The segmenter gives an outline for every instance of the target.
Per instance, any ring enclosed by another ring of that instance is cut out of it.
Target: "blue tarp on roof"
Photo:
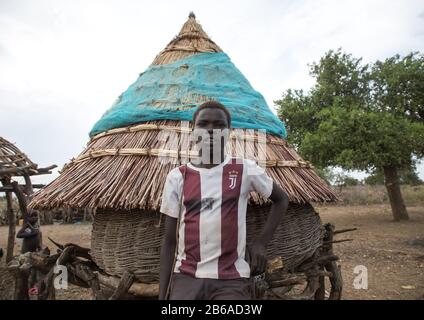
[[[90,133],[90,136],[115,128],[124,127],[151,120],[191,120],[194,111],[203,101],[214,100],[218,101],[228,108],[232,116],[232,128],[264,129],[268,132],[286,138],[286,131],[284,125],[270,109],[261,94],[254,90],[248,81],[235,66],[224,52],[217,53],[203,53],[194,55],[169,64],[151,66],[121,95],[113,105],[94,126]]]

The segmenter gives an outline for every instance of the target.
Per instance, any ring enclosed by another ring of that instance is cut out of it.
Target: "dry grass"
[[[385,204],[389,203],[386,187],[382,185],[373,186],[367,185],[362,186],[358,186],[344,187],[340,193],[341,203],[345,205],[360,205],[381,204]],[[424,185],[417,186],[401,185],[401,191],[406,205],[408,206],[424,204]]]
[[[170,63],[198,53],[209,52],[222,52],[221,48],[214,43],[208,36],[199,23],[195,19],[195,15],[190,15],[189,19],[186,21],[177,37],[176,37],[167,45],[165,49],[158,54],[152,64],[153,65],[158,65]]]

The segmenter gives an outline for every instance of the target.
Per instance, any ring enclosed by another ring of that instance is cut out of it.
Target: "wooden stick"
[[[24,270],[28,269],[32,267],[36,268],[45,273],[49,272],[54,263],[60,255],[49,256],[43,255],[37,252],[28,252],[18,256],[13,259],[17,261],[10,261],[7,268],[11,271],[15,269]]]
[[[129,287],[128,293],[136,296],[145,297],[157,297],[159,294],[159,285],[155,283],[156,284],[148,284],[136,282]],[[100,284],[104,285],[110,288],[116,289],[119,286],[120,280],[119,278],[102,274],[97,271],[97,274]]]
[[[299,267],[300,272],[301,271],[305,271],[313,267],[313,266],[326,264],[327,263],[330,261],[335,261],[339,259],[338,256],[332,254],[328,254],[326,255],[317,257],[317,258],[309,262],[305,263]]]
[[[11,185],[9,186],[4,186],[0,187],[0,192],[4,192],[13,191],[13,187]],[[44,188],[46,186],[43,184],[35,184],[31,186],[34,187],[32,188],[39,189]],[[19,184],[18,186],[21,188],[25,188],[25,185]]]
[[[33,190],[33,186],[30,177],[27,172],[24,173],[25,187],[24,186],[23,189],[26,195],[29,196],[34,192]],[[19,188],[20,188],[19,184],[18,187]]]
[[[302,274],[304,275],[294,275],[285,279],[279,280],[277,280],[269,282],[270,288],[284,287],[294,285],[306,283],[307,279],[306,275]]]
[[[8,238],[6,256],[6,263],[8,263],[13,259],[14,247],[16,232],[16,217],[13,208],[12,192],[6,192],[7,213],[8,219],[8,226],[9,224],[8,233]],[[4,180],[2,180],[2,184],[7,186],[7,182]]]
[[[335,230],[333,233],[333,235],[339,234],[347,232],[355,231],[358,229],[356,228],[349,228],[351,229],[347,229]]]
[[[27,169],[31,168],[33,166],[31,165],[25,165],[27,166],[16,167],[1,169],[0,170],[0,176],[2,175],[18,173],[22,173],[23,172]]]
[[[72,254],[76,257],[81,257],[86,259],[91,260],[90,249],[88,248],[82,247],[73,243],[68,243],[64,245],[61,244],[53,240],[52,238],[48,237],[48,239],[60,249],[63,250],[67,248],[72,248]]]
[[[9,225],[8,232],[8,240],[6,258],[6,262],[9,262],[13,258],[16,229],[16,217],[13,209],[12,200],[12,193],[8,192],[6,193],[8,224]]]
[[[342,276],[340,266],[337,265],[335,261],[330,261],[324,265],[326,271],[333,273],[331,277],[330,276],[331,289],[330,293],[329,300],[339,300],[341,299],[343,284]],[[326,231],[326,236],[323,241],[329,243],[329,246],[325,247],[327,254],[332,255],[333,253],[333,249],[332,245],[333,239],[333,234],[335,227],[329,223],[324,226]]]
[[[52,173],[49,171],[57,167],[57,165],[52,165],[44,168],[37,168],[37,171],[40,173]]]
[[[116,289],[112,295],[109,299],[110,300],[118,300],[122,298],[128,291],[134,282],[135,278],[134,274],[127,271],[125,271],[119,282],[119,283]]]
[[[64,248],[65,247],[61,244],[53,240],[52,238],[48,237],[49,240],[60,249],[63,250]]]
[[[325,300],[325,275],[323,274],[321,275],[319,275],[319,286],[314,295],[315,300]],[[323,266],[320,267],[320,272],[325,272]],[[329,273],[330,275],[332,274],[330,273]]]

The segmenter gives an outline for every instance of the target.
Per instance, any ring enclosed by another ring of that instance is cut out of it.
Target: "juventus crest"
[[[229,177],[230,183],[229,187],[230,189],[234,189],[236,187],[238,175],[238,171],[234,170],[230,171],[229,172]]]

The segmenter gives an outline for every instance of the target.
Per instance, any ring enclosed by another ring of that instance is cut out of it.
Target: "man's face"
[[[202,110],[201,110],[197,116],[194,126],[193,134],[196,141],[200,141],[199,145],[204,151],[206,147],[210,151],[206,153],[213,153],[220,152],[225,145],[228,138],[229,132],[228,120],[225,112],[220,109],[207,108]]]

